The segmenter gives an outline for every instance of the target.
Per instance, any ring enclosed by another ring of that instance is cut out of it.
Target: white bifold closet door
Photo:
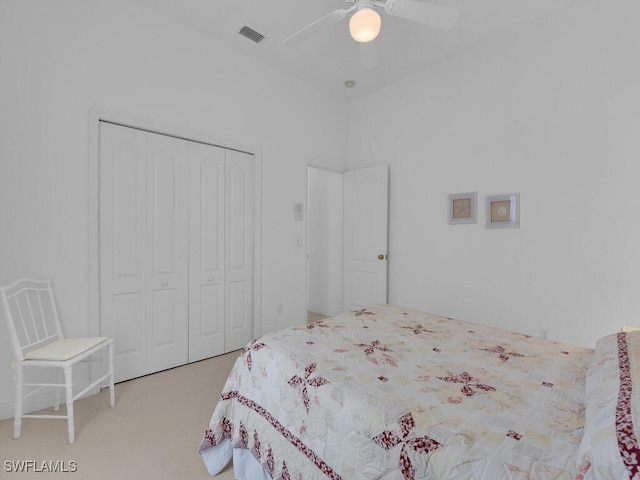
[[[241,347],[251,339],[253,324],[253,155],[113,124],[100,122],[100,294],[101,332],[116,339],[115,366],[117,382],[227,352]]]
[[[241,348],[251,339],[253,323],[253,246],[254,200],[253,196],[254,172],[253,156],[242,152],[190,142],[190,213],[189,236],[189,361],[195,361]]]

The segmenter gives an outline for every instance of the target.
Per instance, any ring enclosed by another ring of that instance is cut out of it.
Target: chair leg
[[[59,411],[60,403],[61,391],[61,387],[56,387],[56,394],[55,398],[54,411]],[[57,368],[56,371],[55,381],[57,384],[61,384],[61,373]]]
[[[67,418],[68,428],[68,434],[69,444],[73,444],[75,439],[74,424],[73,398],[72,377],[72,367],[65,367],[64,370],[65,381],[66,395]]]
[[[109,361],[108,359],[109,364],[108,366],[110,375],[109,378],[110,402],[110,407],[114,407],[115,403],[114,380],[114,371],[113,348],[113,344],[108,345],[108,353]]]
[[[21,434],[21,426],[23,406],[23,368],[21,364],[17,364],[15,367],[16,383],[16,393],[14,413],[14,438],[16,439],[20,438]]]

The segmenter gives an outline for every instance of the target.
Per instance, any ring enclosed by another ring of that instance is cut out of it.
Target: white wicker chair
[[[14,438],[20,438],[22,418],[40,418],[67,419],[69,444],[74,443],[75,438],[73,402],[91,389],[101,386],[108,386],[110,390],[110,407],[115,405],[113,374],[113,339],[106,337],[64,338],[62,332],[53,291],[51,280],[21,279],[5,287],[0,287],[0,297],[9,328],[10,339],[13,347],[16,389],[14,429]],[[54,410],[58,412],[60,403],[60,390],[64,387],[66,395],[66,415],[23,415],[23,400],[46,387],[56,387],[56,397]],[[108,372],[100,377],[74,396],[73,389],[72,369],[78,362],[102,355],[107,348],[108,358]],[[64,374],[65,383],[23,383],[24,367],[60,368]],[[25,396],[24,387],[37,387]]]

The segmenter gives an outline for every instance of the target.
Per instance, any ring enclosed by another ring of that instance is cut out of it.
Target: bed
[[[216,475],[233,459],[236,478],[243,480],[272,479],[317,480],[526,479],[640,479],[638,436],[636,411],[640,404],[633,380],[640,377],[640,332],[612,334],[599,340],[593,350],[395,306],[384,304],[264,335],[248,344],[237,358],[198,449],[211,475]]]

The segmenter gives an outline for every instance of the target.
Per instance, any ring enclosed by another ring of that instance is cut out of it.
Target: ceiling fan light
[[[357,41],[362,43],[372,41],[378,36],[381,25],[381,16],[375,11],[368,7],[364,7],[355,12],[351,17],[349,23],[349,27],[352,38]]]

